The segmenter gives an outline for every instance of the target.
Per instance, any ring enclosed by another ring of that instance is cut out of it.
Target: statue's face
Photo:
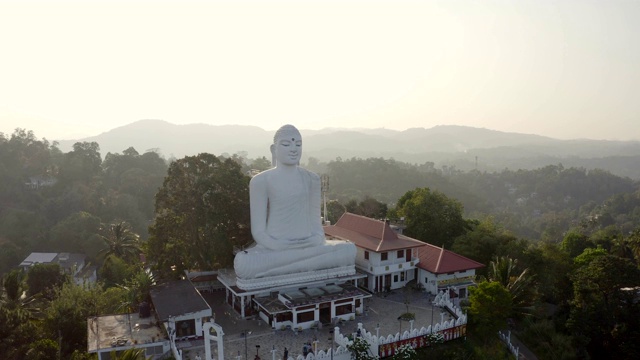
[[[298,165],[300,160],[302,151],[302,142],[301,135],[296,132],[287,132],[278,138],[275,144],[275,153],[277,164],[288,165]]]

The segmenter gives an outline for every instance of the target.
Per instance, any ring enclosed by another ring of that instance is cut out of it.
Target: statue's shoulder
[[[300,172],[314,182],[316,181],[320,181],[320,179],[319,175],[306,169],[298,167],[300,168],[298,168]]]
[[[259,173],[258,174],[253,176],[250,180],[250,186],[254,185],[252,186],[263,184],[268,182],[274,169],[270,169]]]

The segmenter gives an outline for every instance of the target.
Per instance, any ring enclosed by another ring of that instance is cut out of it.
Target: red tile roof
[[[420,260],[416,266],[435,274],[447,273],[463,271],[473,269],[483,268],[485,265],[445,249],[429,244],[425,244],[418,249],[418,256]]]
[[[324,229],[326,235],[351,241],[359,247],[376,252],[382,252],[419,247],[424,245],[425,243],[397,233],[391,228],[387,222],[358,215],[346,212],[338,221],[335,225],[325,226]]]

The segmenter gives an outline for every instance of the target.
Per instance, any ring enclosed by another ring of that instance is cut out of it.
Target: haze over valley
[[[510,133],[481,128],[462,126],[442,125],[429,128],[415,128],[402,131],[387,129],[365,129],[328,128],[319,130],[301,130],[304,137],[303,163],[312,157],[322,162],[326,162],[337,159],[379,157],[417,164],[433,162],[435,167],[452,166],[459,170],[499,171],[505,169],[532,169],[560,163],[567,167],[601,168],[617,175],[640,179],[640,142],[579,139],[562,140],[531,134]],[[167,158],[179,158],[204,152],[230,155],[238,153],[247,158],[270,157],[268,146],[272,141],[274,132],[256,126],[195,124],[179,125],[160,120],[141,120],[92,137],[60,141],[61,151],[69,151],[76,141],[98,142],[103,157],[108,153],[118,153],[132,146],[140,152],[153,150]]]

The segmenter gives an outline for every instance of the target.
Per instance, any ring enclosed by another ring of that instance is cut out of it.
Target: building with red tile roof
[[[428,292],[434,294],[445,289],[453,291],[454,295],[464,298],[468,295],[467,287],[474,284],[476,270],[484,265],[448,250],[423,242],[401,234],[386,221],[374,219],[346,212],[335,225],[329,225],[324,227],[326,238],[348,240],[354,243],[357,247],[356,268],[368,276],[360,280],[358,285],[364,287],[373,292],[377,292],[404,287],[408,282],[415,279]]]
[[[443,290],[449,289],[454,297],[466,298],[468,295],[468,286],[475,286],[475,270],[485,266],[485,265],[440,247],[426,243],[418,249],[418,256],[420,260],[417,266],[418,270],[417,280],[426,291],[433,294]]]
[[[378,220],[346,212],[336,224],[323,227],[328,239],[337,239],[348,240],[354,243],[357,249],[356,260],[356,268],[368,276],[360,280],[359,286],[364,287],[373,292],[402,288],[410,281],[415,279],[416,273],[416,265],[419,261],[417,249],[425,244],[424,243],[398,233],[390,225],[387,221]]]

